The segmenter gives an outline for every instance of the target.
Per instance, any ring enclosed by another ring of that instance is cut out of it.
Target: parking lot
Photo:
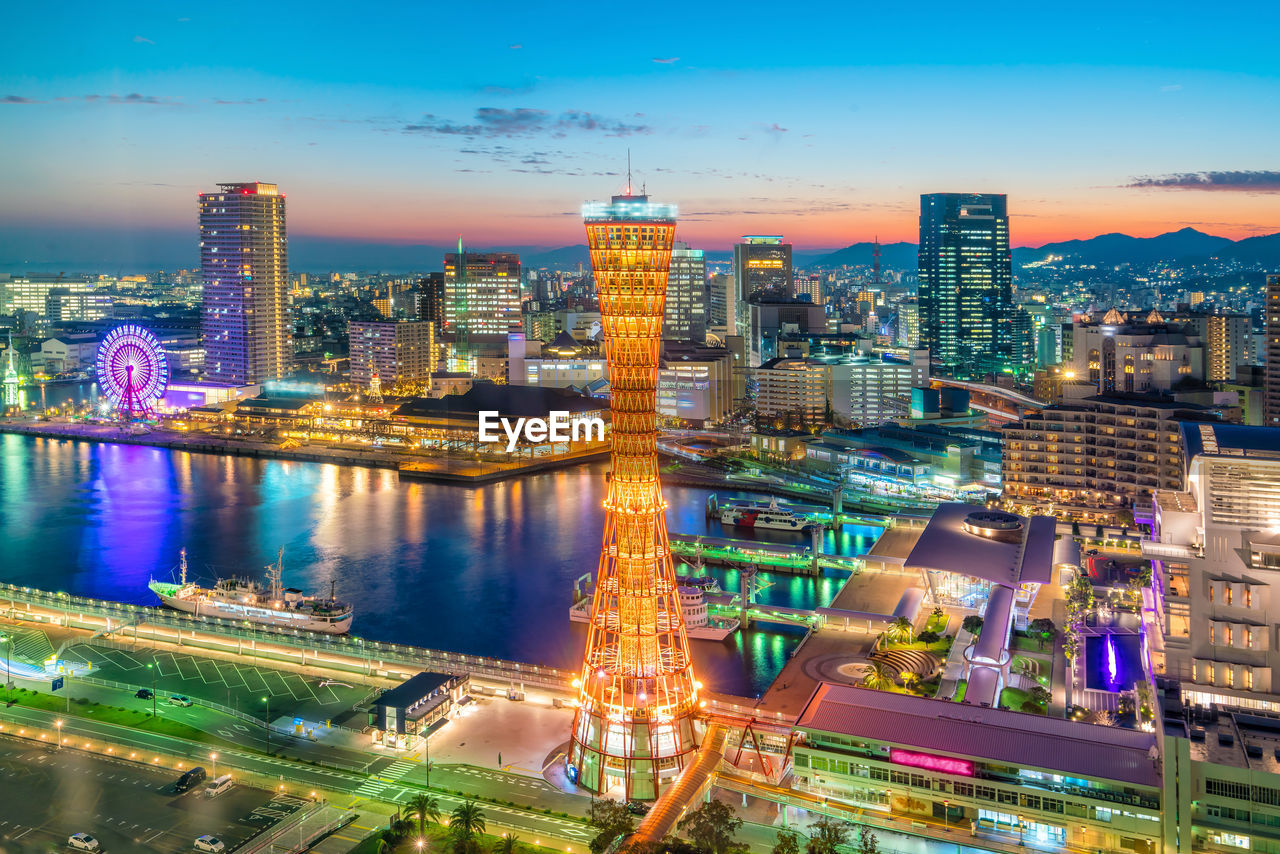
[[[153,678],[159,695],[184,694],[194,699],[217,703],[261,717],[267,708],[262,698],[269,698],[272,717],[293,716],[313,721],[337,719],[371,694],[372,688],[349,679],[334,681],[242,662],[200,657],[182,653],[156,652],[144,648],[125,650],[78,643],[64,652],[63,658],[93,663],[95,677],[142,687],[151,687]]]
[[[213,800],[202,796],[203,785],[179,795],[172,788],[178,774],[104,759],[85,754],[0,737],[0,853],[19,854],[65,850],[68,836],[81,831],[98,839],[106,852],[189,852],[196,837],[209,833],[225,841],[228,852],[270,824],[303,807],[307,801],[238,785]]]

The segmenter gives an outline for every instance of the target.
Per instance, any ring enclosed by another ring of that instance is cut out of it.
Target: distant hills
[[[804,266],[830,268],[848,265],[865,265],[870,266],[873,262],[874,242],[860,242],[827,254],[808,257],[796,252],[795,262]],[[918,245],[913,243],[900,242],[881,245],[881,263],[883,268],[900,269],[914,269],[917,262]]]

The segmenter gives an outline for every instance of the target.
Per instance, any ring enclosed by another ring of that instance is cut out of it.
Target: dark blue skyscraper
[[[937,371],[963,377],[979,376],[988,372],[997,372],[1012,363],[1012,279],[1006,195],[938,193],[921,195],[920,233],[918,258],[920,346],[929,347]]]

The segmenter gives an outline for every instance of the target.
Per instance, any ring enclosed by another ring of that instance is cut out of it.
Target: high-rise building
[[[817,360],[802,358],[774,358],[751,371],[756,390],[755,403],[756,412],[764,418],[785,423],[789,418],[791,427],[810,426],[823,423],[827,410],[831,405],[832,395],[830,366]]]
[[[897,308],[897,344],[909,348],[914,348],[918,346],[920,338],[920,326],[919,303],[916,298],[906,298],[899,302]]]
[[[734,245],[734,274],[737,287],[737,300],[744,301],[755,295],[764,294],[780,297],[793,297],[792,244],[784,243],[781,235],[745,235],[740,243]]]
[[[700,249],[690,249],[686,243],[676,242],[672,251],[666,301],[666,311],[663,327],[663,337],[667,339],[689,340],[701,343],[705,337],[707,321],[706,288],[706,272],[704,251]]]
[[[676,209],[629,193],[583,207],[599,303],[611,391],[612,432],[611,471],[606,493],[604,542],[594,589],[584,662],[577,685],[578,699],[567,766],[570,780],[595,793],[621,787],[624,799],[656,799],[692,760],[697,747],[693,716],[699,700],[667,534],[657,458],[657,385],[666,284],[675,229]]]
[[[1000,371],[1011,363],[1012,275],[1006,195],[938,193],[921,195],[920,233],[918,259],[921,346],[929,348],[939,372],[965,377]]]
[[[1179,325],[1190,335],[1198,338],[1204,349],[1204,379],[1211,382],[1232,382],[1236,380],[1238,368],[1242,365],[1256,364],[1257,360],[1251,317],[1242,314],[1198,313],[1187,312],[1174,315],[1168,319],[1173,323]]]
[[[1263,425],[1273,427],[1280,427],[1280,275],[1269,275],[1266,281],[1265,304],[1265,388],[1263,406]]]
[[[203,282],[202,329],[205,347],[205,377],[212,382],[235,384],[258,383],[283,377],[293,369],[292,330],[289,323],[287,246],[285,200],[275,184],[251,182],[243,183],[220,183],[217,191],[199,195],[201,270]]]
[[[708,324],[710,329],[722,335],[737,335],[737,291],[735,277],[731,274],[718,273],[712,275],[709,284],[708,315]]]
[[[821,276],[814,274],[794,277],[794,288],[796,299],[806,300],[816,305],[824,305],[824,294]]]
[[[50,296],[55,294],[92,296],[99,284],[88,277],[69,277],[59,276],[29,276],[0,279],[0,313],[9,314],[28,312],[42,316],[46,314]],[[61,318],[49,318],[56,321]]]
[[[428,382],[435,367],[435,341],[433,325],[427,321],[353,321],[349,326],[349,343],[351,378],[355,385],[365,388],[371,384],[374,374],[378,375],[383,389],[402,382]]]
[[[508,331],[521,328],[520,259],[516,253],[465,253],[446,253],[444,276],[444,331],[462,335],[501,335],[504,339]]]

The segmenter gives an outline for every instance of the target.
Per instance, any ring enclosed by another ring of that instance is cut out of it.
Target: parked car
[[[99,851],[101,848],[99,841],[87,833],[76,833],[69,837],[67,844],[73,849],[87,851]]]
[[[216,837],[209,835],[204,835],[194,840],[194,849],[198,851],[207,852],[223,852],[227,849],[225,843]]]
[[[184,792],[194,787],[206,779],[207,774],[204,768],[198,766],[189,770],[180,777],[175,784],[175,790],[178,792]]]
[[[154,695],[153,690],[145,688],[140,688],[135,693],[135,698],[146,700],[153,699]]]
[[[210,798],[217,797],[231,788],[233,784],[232,776],[226,773],[210,783],[204,791],[205,797]]]
[[[189,707],[193,705],[193,701],[190,698],[183,695],[173,695],[169,697],[168,702],[173,705],[185,707]]]
[[[632,800],[626,803],[626,808],[629,813],[639,816],[645,816],[650,810],[650,805],[639,801]]]

